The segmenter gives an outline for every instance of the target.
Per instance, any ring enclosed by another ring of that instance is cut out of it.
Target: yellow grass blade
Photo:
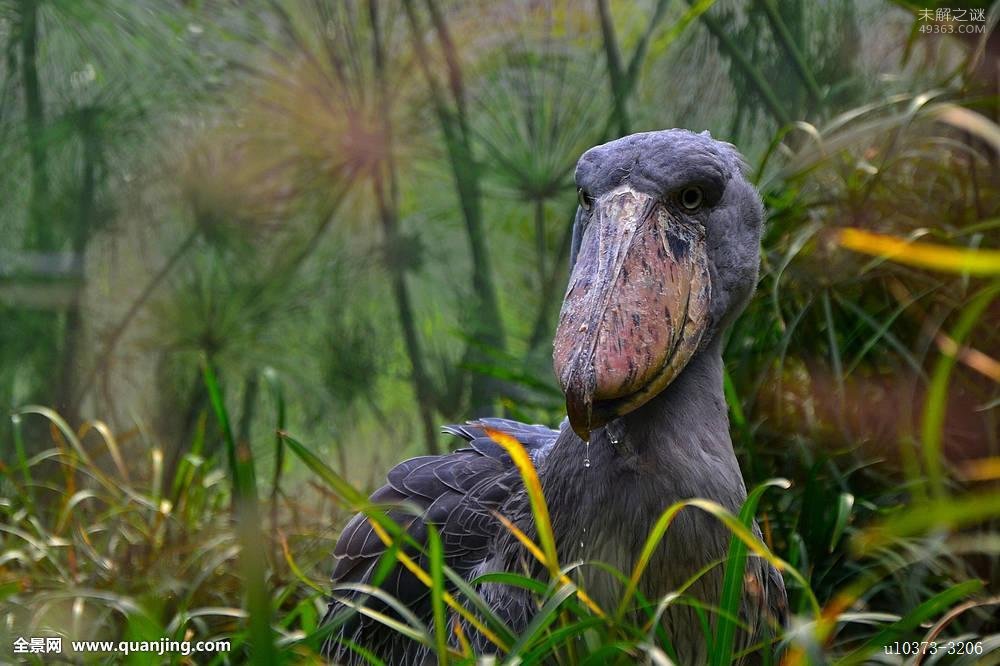
[[[527,491],[539,539],[545,559],[541,560],[548,568],[553,578],[559,578],[560,572],[554,536],[547,506],[539,478],[529,455],[522,445],[516,438],[495,429],[485,427],[484,430],[489,437],[507,451],[521,474]]]
[[[494,512],[495,517],[517,538],[534,557],[546,567],[551,569],[542,550],[529,537],[507,518],[498,512]],[[576,588],[576,595],[596,616],[603,618],[607,617],[605,611],[565,574],[560,571],[556,573],[560,582],[564,584],[573,584]]]
[[[960,106],[951,104],[940,104],[933,114],[936,119],[968,132],[976,135],[993,146],[994,150],[1000,151],[1000,127],[986,116]]]
[[[284,534],[279,532],[278,536],[280,544],[285,560],[293,574],[301,582],[310,588],[324,596],[327,594],[326,589],[312,581],[301,569],[295,561],[290,551],[287,539]]]
[[[954,339],[947,335],[940,332],[934,336],[936,345],[943,354],[955,357],[965,365],[996,382],[1000,383],[1000,362],[975,348],[964,346],[959,346]]]
[[[464,618],[492,643],[505,651],[509,651],[509,646],[467,609],[455,600],[451,593],[443,592],[444,602]],[[400,549],[397,553],[397,560],[401,563],[429,589],[433,583],[430,575],[426,572]],[[369,522],[376,534],[387,547],[393,545],[393,539],[377,522],[369,518]]]
[[[958,248],[923,242],[911,242],[895,237],[855,228],[844,228],[837,234],[837,241],[840,246],[857,252],[880,257],[896,262],[913,266],[949,272],[983,276],[993,276],[1000,275],[1000,250],[991,250]]]
[[[127,483],[131,482],[125,463],[116,439],[109,427],[103,421],[97,420],[84,422],[81,426],[78,432],[78,438],[82,441],[91,428],[96,430],[102,437],[107,447],[112,460],[122,479]]]
[[[365,513],[369,523],[377,536],[388,547],[394,546],[394,540],[387,530],[372,517],[371,512],[379,510],[361,493],[319,459],[312,452],[286,433],[278,432],[292,451],[312,470],[316,473],[341,497],[346,500],[353,509]],[[445,603],[464,618],[491,642],[506,652],[510,647],[467,609],[457,602],[451,594],[445,592],[443,596]],[[429,574],[400,549],[395,557],[429,589],[434,585]],[[406,539],[407,535],[403,533],[402,538]]]
[[[966,462],[961,465],[962,475],[965,479],[972,481],[986,481],[1000,479],[1000,456],[995,456],[971,460]]]
[[[455,622],[453,625],[453,631],[460,646],[462,655],[465,658],[472,659],[474,656],[472,652],[471,646],[467,638],[460,622]]]
[[[839,593],[829,601],[815,621],[811,638],[821,645],[826,645],[831,637],[841,614],[850,608],[862,594],[864,588],[862,584],[854,583],[850,588]],[[793,646],[785,655],[780,666],[804,666],[809,663],[806,652],[801,646]]]

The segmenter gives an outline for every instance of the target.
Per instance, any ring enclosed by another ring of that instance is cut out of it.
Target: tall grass
[[[506,523],[550,573],[550,581],[530,579],[514,572],[486,574],[466,583],[446,566],[439,537],[420,545],[306,446],[286,435],[279,437],[300,462],[351,511],[364,511],[388,547],[380,571],[406,565],[430,590],[434,612],[428,625],[376,588],[363,590],[389,603],[395,615],[357,607],[358,611],[430,647],[442,664],[476,664],[466,632],[483,632],[505,663],[668,663],[673,649],[658,623],[659,615],[671,604],[693,604],[707,619],[717,615],[717,629],[704,635],[711,664],[724,664],[758,651],[766,663],[781,648],[787,663],[862,663],[884,651],[884,645],[926,638],[928,622],[940,621],[932,630],[937,643],[956,638],[989,651],[1000,649],[1000,635],[951,628],[960,615],[978,607],[965,601],[983,590],[977,579],[946,585],[907,613],[867,612],[857,605],[868,589],[885,583],[895,570],[941,556],[908,547],[912,540],[980,524],[1000,514],[1000,496],[995,491],[949,500],[934,499],[864,528],[851,539],[854,559],[863,560],[877,554],[878,560],[824,601],[810,590],[809,575],[782,559],[748,529],[758,506],[766,490],[789,497],[789,483],[775,480],[753,489],[738,517],[711,502],[694,499],[668,507],[652,529],[631,573],[611,571],[624,585],[618,609],[600,609],[574,581],[574,570],[600,562],[559,562],[547,523],[545,503],[532,463],[516,439],[492,434],[517,463],[532,503],[541,546]],[[34,417],[51,423],[52,449],[4,469],[2,589],[7,637],[56,634],[75,639],[229,638],[234,648],[230,654],[198,656],[221,663],[250,660],[259,663],[320,661],[319,647],[334,627],[317,625],[327,598],[326,585],[302,570],[285,534],[259,530],[256,488],[246,482],[254,463],[248,449],[233,441],[214,370],[206,365],[204,375],[227,449],[226,458],[205,460],[192,453],[171,484],[157,480],[156,448],[147,474],[132,465],[132,474],[146,479],[130,481],[116,440],[102,423],[79,429],[82,437],[51,410],[35,406],[19,411],[16,421]],[[712,563],[681,588],[660,599],[643,599],[638,591],[645,564],[680,510],[706,510],[734,534],[726,561]],[[775,565],[809,602],[787,630],[773,626],[774,636],[737,655],[733,652],[747,550]],[[476,587],[485,583],[518,586],[536,594],[539,611],[522,634],[513,634],[480,596]],[[725,568],[721,605],[712,609],[683,591],[715,565]],[[262,538],[280,540],[284,562],[273,561]],[[35,480],[47,464],[62,471],[43,484]],[[159,494],[160,487],[175,488],[173,501]],[[88,663],[108,655],[76,655]],[[285,563],[293,574],[289,579],[280,573]],[[947,663],[972,663],[969,658],[956,658]]]
[[[710,662],[722,665],[756,652],[763,663],[998,663],[1000,568],[1000,370],[997,308],[1000,236],[995,97],[974,76],[986,42],[941,60],[948,73],[914,71],[917,58],[952,54],[913,37],[888,79],[809,35],[830,27],[848,44],[855,3],[820,3],[804,13],[796,2],[591,3],[506,3],[493,15],[469,3],[275,2],[254,6],[196,2],[177,15],[147,3],[6,3],[0,9],[4,70],[0,135],[10,167],[0,181],[7,203],[0,221],[31,249],[84,251],[116,210],[152,231],[154,272],[141,251],[138,298],[98,337],[62,415],[47,406],[20,407],[0,433],[0,646],[19,636],[59,635],[71,639],[228,639],[230,653],[195,655],[196,663],[316,663],[338,621],[320,627],[329,596],[371,595],[392,610],[354,609],[429,647],[439,664],[476,664],[472,632],[480,634],[503,663],[664,664],[676,656],[658,618],[672,605],[687,604],[702,619]],[[506,524],[545,572],[538,580],[505,571],[466,581],[448,568],[437,536],[420,545],[366,498],[384,465],[420,448],[415,413],[429,451],[440,445],[435,418],[463,419],[488,388],[504,410],[523,419],[557,421],[562,409],[545,350],[565,269],[576,154],[615,133],[678,124],[731,126],[769,209],[760,288],[727,339],[725,389],[735,443],[751,492],[738,516],[698,499],[665,508],[630,571],[615,571],[598,562],[567,561],[556,549],[534,469],[516,441],[501,439],[529,488],[537,540]],[[644,566],[680,511],[706,511],[733,533],[723,568],[722,600],[713,608],[686,593],[699,575],[660,599],[642,598]],[[0,399],[20,405],[72,358],[73,319],[3,305]],[[432,616],[421,619],[376,587],[332,589],[327,579],[338,528],[357,510],[367,514],[387,547],[375,580],[405,566],[430,589]],[[738,653],[743,570],[753,557],[767,559],[785,575],[793,622]],[[522,633],[505,625],[476,590],[484,584],[518,586],[536,597],[538,612]],[[126,347],[157,352],[156,424],[127,412],[149,397],[129,384],[120,353]],[[604,609],[577,583],[583,567],[601,567],[621,583],[620,604]],[[186,140],[156,154],[168,172],[134,173],[168,113]],[[982,645],[984,654],[886,655],[885,645],[918,640]],[[92,277],[102,313],[128,295],[127,285]],[[108,423],[85,421],[75,416],[87,395]],[[705,94],[736,108],[708,121]],[[219,104],[192,108],[192,97],[223,88]],[[706,39],[711,57],[692,65],[677,53],[703,54]],[[710,94],[728,76],[736,98]],[[53,214],[75,238],[43,225]],[[108,256],[133,247],[113,236]],[[132,655],[133,663],[161,663],[160,657]],[[83,663],[120,658],[76,654]]]

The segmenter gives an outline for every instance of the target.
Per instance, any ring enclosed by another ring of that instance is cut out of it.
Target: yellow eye
[[[688,187],[681,191],[679,198],[681,205],[686,209],[692,211],[697,209],[702,204],[703,196],[701,189],[693,186],[692,187]]]
[[[588,211],[590,210],[592,204],[592,200],[590,196],[586,193],[584,189],[578,187],[578,201],[579,205],[583,210]]]

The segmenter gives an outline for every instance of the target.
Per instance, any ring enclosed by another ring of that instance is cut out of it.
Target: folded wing
[[[386,506],[386,513],[419,544],[426,544],[428,525],[433,525],[441,536],[446,565],[466,579],[488,557],[492,541],[502,528],[493,513],[521,489],[521,479],[506,451],[486,435],[485,427],[500,431],[518,439],[538,463],[560,433],[542,425],[529,425],[505,419],[487,418],[461,425],[444,426],[444,432],[464,438],[469,445],[446,455],[418,457],[402,462],[389,471],[386,484],[371,495],[372,502]],[[354,588],[374,585],[379,560],[387,548],[364,514],[356,514],[344,528],[336,546],[333,596],[323,622],[335,625],[325,650],[338,664],[356,661],[345,641],[358,642],[362,635],[366,649],[375,649],[381,658],[394,663],[419,663],[422,646],[351,608],[349,604],[362,604],[375,611],[399,618],[386,603]],[[399,601],[424,622],[431,614],[427,587],[409,570],[398,563],[377,586]],[[428,565],[418,550],[404,549],[425,571]]]

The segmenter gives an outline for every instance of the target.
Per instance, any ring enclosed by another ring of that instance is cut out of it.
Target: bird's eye
[[[679,201],[684,208],[690,211],[696,210],[702,204],[703,198],[703,194],[700,188],[692,186],[682,190],[679,196]]]
[[[578,187],[578,199],[579,205],[584,211],[589,211],[591,207],[593,199],[587,193],[584,189]]]

